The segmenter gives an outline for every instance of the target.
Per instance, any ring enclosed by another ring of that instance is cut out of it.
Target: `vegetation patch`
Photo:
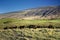
[[[0,40],[60,40],[60,32],[59,31],[60,29],[54,29],[42,28],[37,28],[35,29],[31,28],[33,29],[25,28],[23,29],[10,29],[4,30],[0,30]]]
[[[19,28],[60,28],[60,19],[50,20],[24,20],[20,19],[22,20],[18,19],[6,18],[4,19],[0,19],[0,29],[12,29],[16,28],[14,29]]]

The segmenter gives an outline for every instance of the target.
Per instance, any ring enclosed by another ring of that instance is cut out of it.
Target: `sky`
[[[60,5],[60,0],[0,0],[0,15],[1,13],[5,13],[9,12],[22,10],[32,8],[45,6],[51,6]]]

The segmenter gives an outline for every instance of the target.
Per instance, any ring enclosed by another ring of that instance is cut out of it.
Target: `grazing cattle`
[[[60,28],[59,26],[55,28]]]
[[[16,29],[18,27],[16,26],[12,28]]]
[[[37,28],[47,28],[47,26],[37,26]]]
[[[12,27],[9,27],[9,29],[12,29]]]
[[[37,26],[37,28],[46,28],[42,26],[41,26]]]
[[[38,27],[34,25],[34,27],[32,28],[36,29]]]
[[[4,30],[9,29],[6,27],[4,27]]]
[[[37,26],[37,28],[40,28],[40,26]]]
[[[36,26],[34,25],[31,25],[27,26],[27,28],[36,28]]]
[[[26,26],[20,26],[19,28],[21,29],[25,27]]]
[[[51,25],[49,25],[48,28],[55,28]]]

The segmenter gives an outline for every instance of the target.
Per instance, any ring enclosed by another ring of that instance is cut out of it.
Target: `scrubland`
[[[3,19],[0,19],[0,40],[60,40],[60,19],[50,20],[30,20],[18,19],[7,18]]]

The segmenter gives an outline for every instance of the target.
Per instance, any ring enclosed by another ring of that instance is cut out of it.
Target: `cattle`
[[[32,28],[36,29],[37,26],[33,25],[29,25],[29,26],[26,27],[28,28]]]
[[[9,29],[6,27],[4,27],[4,30]]]
[[[48,28],[55,28],[51,25],[49,25]]]
[[[25,27],[26,26],[20,26],[19,28],[21,29]]]

